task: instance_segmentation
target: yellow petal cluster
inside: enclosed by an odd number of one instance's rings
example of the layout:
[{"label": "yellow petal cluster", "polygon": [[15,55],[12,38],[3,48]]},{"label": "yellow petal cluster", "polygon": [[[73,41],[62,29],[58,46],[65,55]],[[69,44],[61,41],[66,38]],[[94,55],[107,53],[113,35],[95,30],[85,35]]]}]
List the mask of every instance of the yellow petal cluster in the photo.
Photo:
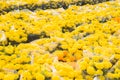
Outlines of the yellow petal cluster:
[{"label": "yellow petal cluster", "polygon": [[[33,11],[28,9],[16,10],[11,11],[5,14],[0,14],[0,80],[97,80],[120,80],[120,10],[120,3],[116,1],[110,1],[106,2],[93,5],[88,4],[83,6],[75,5],[70,5],[67,10],[63,8],[53,9],[45,9],[47,10],[37,9]],[[28,4],[38,4],[47,3],[50,1],[48,0],[7,0],[0,1],[1,6],[0,10],[11,5]],[[72,2],[77,2],[77,0],[59,0],[61,1],[65,2],[66,5]],[[54,1],[58,3],[58,0],[52,0],[54,5],[55,5]]]}]

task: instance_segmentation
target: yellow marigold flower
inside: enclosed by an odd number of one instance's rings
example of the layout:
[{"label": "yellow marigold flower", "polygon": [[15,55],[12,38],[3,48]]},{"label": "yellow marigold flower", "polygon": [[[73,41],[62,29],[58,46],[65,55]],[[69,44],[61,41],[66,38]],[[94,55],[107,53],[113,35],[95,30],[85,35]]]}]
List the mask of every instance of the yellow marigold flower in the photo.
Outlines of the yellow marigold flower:
[{"label": "yellow marigold flower", "polygon": [[0,60],[0,68],[4,67],[6,63],[6,61],[4,60]]},{"label": "yellow marigold flower", "polygon": [[84,80],[82,75],[80,75],[76,77],[75,80]]},{"label": "yellow marigold flower", "polygon": [[77,61],[78,60],[80,59],[84,56],[82,56],[82,51],[78,51],[80,50],[76,51],[76,53],[74,55]]},{"label": "yellow marigold flower", "polygon": [[120,79],[120,75],[116,73],[115,74],[114,72],[113,77],[118,79],[119,77]]},{"label": "yellow marigold flower", "polygon": [[112,73],[107,73],[107,78],[112,78],[110,79],[114,78],[114,77]]},{"label": "yellow marigold flower", "polygon": [[77,77],[81,77],[80,74],[81,76],[82,72],[81,70],[76,70],[74,74],[76,78]]},{"label": "yellow marigold flower", "polygon": [[101,70],[97,70],[96,73],[98,75],[103,75],[103,71]]},{"label": "yellow marigold flower", "polygon": [[94,65],[94,61],[91,60],[89,63],[90,66],[93,66]]},{"label": "yellow marigold flower", "polygon": [[52,72],[44,71],[44,75],[47,77],[51,77],[52,76]]},{"label": "yellow marigold flower", "polygon": [[76,48],[72,47],[74,48],[69,48],[69,52],[71,53],[75,53],[77,50],[77,48]]},{"label": "yellow marigold flower", "polygon": [[14,54],[10,56],[12,57],[10,58],[14,59],[18,56],[15,54]]},{"label": "yellow marigold flower", "polygon": [[9,73],[11,74],[7,74],[5,75],[3,80],[14,80],[18,78],[18,75],[13,74]]},{"label": "yellow marigold flower", "polygon": [[84,57],[84,61],[89,62],[90,61],[89,57]]},{"label": "yellow marigold flower", "polygon": [[96,61],[95,66],[97,69],[103,69],[105,65],[102,63],[97,63]]},{"label": "yellow marigold flower", "polygon": [[91,75],[95,74],[95,69],[91,66],[90,65],[87,69],[87,73]]},{"label": "yellow marigold flower", "polygon": [[120,69],[116,68],[115,69],[115,73],[120,73]]},{"label": "yellow marigold flower", "polygon": [[52,78],[52,80],[60,80],[60,77],[59,76],[53,75]]},{"label": "yellow marigold flower", "polygon": [[86,61],[85,61],[78,63],[80,67],[81,70],[85,70],[87,68],[88,64]]},{"label": "yellow marigold flower", "polygon": [[45,80],[45,76],[39,73],[37,73],[36,75],[35,73],[36,80]]},{"label": "yellow marigold flower", "polygon": [[59,73],[61,76],[68,76],[68,72],[64,71],[65,70],[60,70]]},{"label": "yellow marigold flower", "polygon": [[[23,37],[19,40],[23,41],[27,41],[27,37]],[[16,39],[16,41],[17,41],[17,40]]]},{"label": "yellow marigold flower", "polygon": [[0,79],[3,80],[5,75],[4,73],[0,72]]},{"label": "yellow marigold flower", "polygon": [[101,80],[105,80],[105,77],[103,76],[99,76],[99,79]]},{"label": "yellow marigold flower", "polygon": [[103,57],[97,56],[93,56],[92,59],[93,61],[98,62],[103,59],[101,58]]},{"label": "yellow marigold flower", "polygon": [[103,64],[104,66],[105,64],[104,68],[107,69],[111,67],[112,65],[109,61],[104,61]]},{"label": "yellow marigold flower", "polygon": [[4,68],[13,69],[14,69],[14,64],[10,63],[8,65],[7,63],[4,67]]},{"label": "yellow marigold flower", "polygon": [[93,80],[92,76],[86,76],[86,80]]},{"label": "yellow marigold flower", "polygon": [[63,80],[74,80],[68,77],[63,77]]},{"label": "yellow marigold flower", "polygon": [[120,54],[115,54],[115,59],[120,59]]},{"label": "yellow marigold flower", "polygon": [[23,77],[23,79],[31,80],[32,78],[32,76],[30,72],[26,71],[25,71],[21,74]]},{"label": "yellow marigold flower", "polygon": [[12,54],[14,50],[14,47],[10,45],[4,48],[5,53],[10,54]]},{"label": "yellow marigold flower", "polygon": [[4,49],[4,47],[2,46],[0,46],[0,51]]},{"label": "yellow marigold flower", "polygon": [[19,70],[18,73],[18,74],[22,74],[24,71],[23,70]]},{"label": "yellow marigold flower", "polygon": [[46,63],[51,64],[53,61],[52,57],[51,59],[48,59],[47,58]]}]

